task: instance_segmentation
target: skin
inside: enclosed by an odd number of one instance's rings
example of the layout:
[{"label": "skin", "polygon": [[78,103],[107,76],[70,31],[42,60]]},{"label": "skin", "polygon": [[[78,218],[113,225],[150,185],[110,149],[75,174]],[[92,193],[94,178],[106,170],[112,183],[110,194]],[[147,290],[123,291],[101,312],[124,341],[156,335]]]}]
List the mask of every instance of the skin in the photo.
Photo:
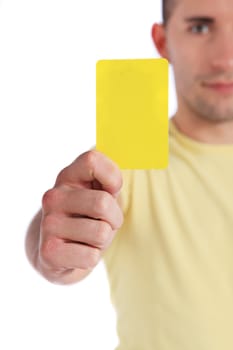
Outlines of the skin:
[{"label": "skin", "polygon": [[81,155],[70,165],[61,171],[56,180],[54,187],[45,193],[42,200],[42,208],[32,221],[28,229],[26,240],[26,253],[33,266],[47,279],[53,283],[68,284],[79,281],[88,275],[91,270],[97,265],[103,254],[110,244],[116,232],[123,223],[123,215],[118,203],[117,198],[122,185],[121,172],[113,162],[97,151],[90,151]]},{"label": "skin", "polygon": [[170,18],[165,28],[161,25],[155,24],[152,29],[152,36],[155,44],[162,57],[166,57],[173,66],[176,86],[178,107],[177,112],[173,119],[178,128],[185,134],[190,137],[201,142],[216,144],[229,144],[233,143],[233,87],[219,85],[218,88],[211,88],[208,84],[218,83],[225,84],[233,83],[233,47],[232,43],[233,27],[233,2],[230,0],[204,0],[200,1],[194,0],[178,0]]},{"label": "skin", "polygon": [[[120,171],[116,165],[102,154],[96,151],[90,151],[81,155],[70,165],[61,171],[56,180],[54,187],[44,194],[42,202],[42,208],[32,221],[28,229],[26,240],[26,250],[28,258],[36,269],[46,278],[53,283],[66,284],[74,283],[83,279],[98,263],[105,251],[110,245],[117,231],[123,223],[123,215],[117,198],[122,186],[122,179]],[[178,0],[170,18],[165,27],[160,24],[154,24],[152,30],[152,37],[156,46],[162,57],[166,57],[173,66],[177,92],[178,109],[173,119],[178,128],[186,135],[201,142],[215,144],[233,144],[233,87],[228,84],[233,81],[233,4],[232,0]]]}]

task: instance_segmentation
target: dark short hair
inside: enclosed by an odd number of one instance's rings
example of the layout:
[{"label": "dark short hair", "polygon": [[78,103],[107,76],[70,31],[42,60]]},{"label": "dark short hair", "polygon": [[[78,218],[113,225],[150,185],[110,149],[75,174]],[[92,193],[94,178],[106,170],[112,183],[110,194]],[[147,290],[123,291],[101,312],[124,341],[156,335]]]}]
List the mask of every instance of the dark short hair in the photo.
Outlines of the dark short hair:
[{"label": "dark short hair", "polygon": [[176,5],[177,0],[162,0],[162,16],[164,25],[166,25],[167,24],[170,17],[174,8],[175,3]]}]

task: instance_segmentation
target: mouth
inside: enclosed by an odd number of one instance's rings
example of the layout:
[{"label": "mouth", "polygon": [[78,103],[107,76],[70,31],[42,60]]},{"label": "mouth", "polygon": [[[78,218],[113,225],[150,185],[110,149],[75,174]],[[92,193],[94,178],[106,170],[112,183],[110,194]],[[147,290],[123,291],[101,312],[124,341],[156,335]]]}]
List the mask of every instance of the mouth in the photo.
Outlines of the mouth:
[{"label": "mouth", "polygon": [[216,81],[217,82],[213,82],[209,83],[205,82],[202,84],[205,88],[211,89],[219,93],[229,94],[233,94],[233,80],[232,82]]}]

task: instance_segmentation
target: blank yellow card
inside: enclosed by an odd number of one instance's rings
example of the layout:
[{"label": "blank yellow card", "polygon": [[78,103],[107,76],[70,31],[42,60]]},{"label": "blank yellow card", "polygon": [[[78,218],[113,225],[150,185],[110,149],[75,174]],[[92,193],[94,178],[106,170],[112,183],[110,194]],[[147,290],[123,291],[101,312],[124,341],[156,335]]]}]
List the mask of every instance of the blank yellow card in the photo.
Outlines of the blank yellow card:
[{"label": "blank yellow card", "polygon": [[97,62],[96,67],[96,149],[100,151],[116,162],[121,169],[153,169],[165,168],[168,163],[168,61],[159,57],[158,59],[145,59],[101,60]]}]

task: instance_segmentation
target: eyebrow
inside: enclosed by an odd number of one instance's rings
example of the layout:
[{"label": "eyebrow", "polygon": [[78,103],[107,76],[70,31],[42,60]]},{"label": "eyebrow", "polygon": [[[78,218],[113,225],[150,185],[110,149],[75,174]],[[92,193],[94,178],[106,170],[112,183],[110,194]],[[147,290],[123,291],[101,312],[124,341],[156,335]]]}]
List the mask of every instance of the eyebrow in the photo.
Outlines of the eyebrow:
[{"label": "eyebrow", "polygon": [[184,19],[186,23],[187,21],[188,23],[192,22],[213,23],[214,21],[215,20],[211,17],[203,16],[195,16],[193,17],[188,17]]}]

